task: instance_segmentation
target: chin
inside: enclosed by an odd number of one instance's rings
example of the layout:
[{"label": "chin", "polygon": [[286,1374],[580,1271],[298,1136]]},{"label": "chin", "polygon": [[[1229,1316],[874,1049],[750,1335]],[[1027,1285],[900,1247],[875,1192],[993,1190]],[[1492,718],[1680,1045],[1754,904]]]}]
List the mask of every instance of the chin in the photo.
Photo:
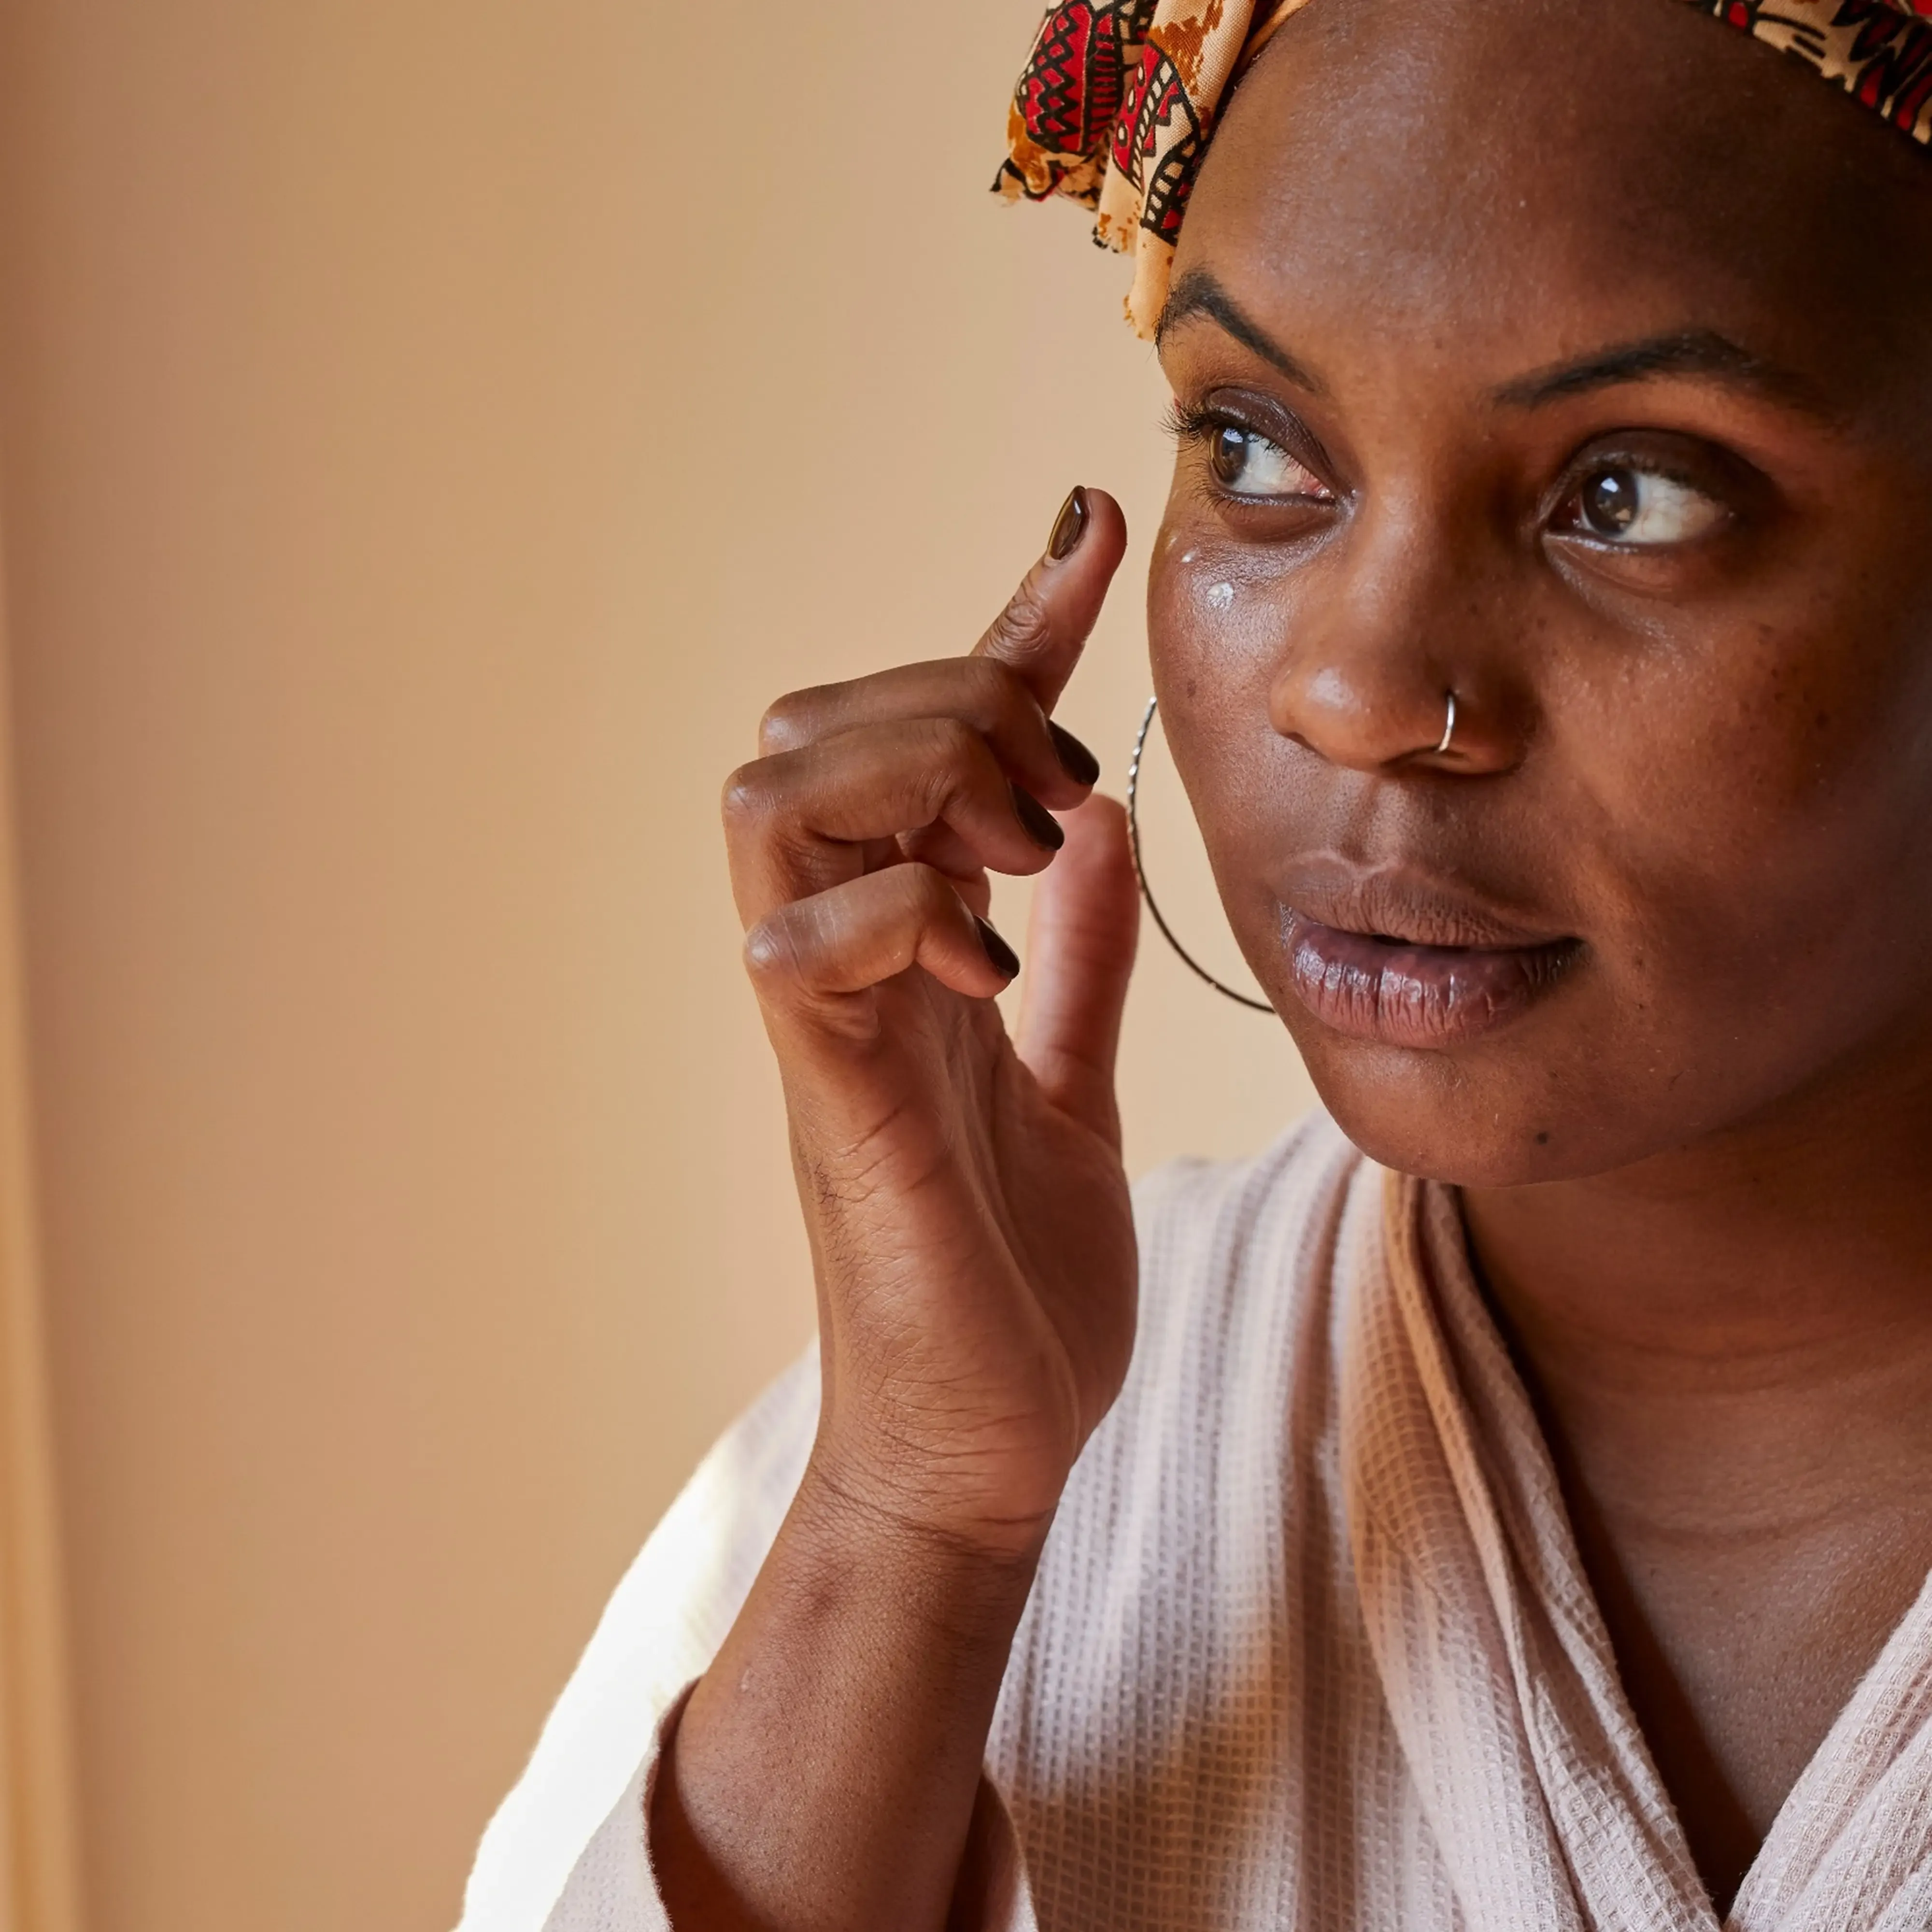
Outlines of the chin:
[{"label": "chin", "polygon": [[1505,1080],[1487,1077],[1448,1054],[1371,1046],[1355,1041],[1303,1039],[1296,1040],[1322,1103],[1354,1146],[1376,1162],[1406,1174],[1470,1188],[1501,1188],[1580,1178],[1618,1166],[1649,1150],[1621,1148],[1604,1132],[1600,1112],[1577,1106],[1574,1094],[1559,1110],[1547,1103],[1552,1082],[1548,1069],[1522,1069]]}]

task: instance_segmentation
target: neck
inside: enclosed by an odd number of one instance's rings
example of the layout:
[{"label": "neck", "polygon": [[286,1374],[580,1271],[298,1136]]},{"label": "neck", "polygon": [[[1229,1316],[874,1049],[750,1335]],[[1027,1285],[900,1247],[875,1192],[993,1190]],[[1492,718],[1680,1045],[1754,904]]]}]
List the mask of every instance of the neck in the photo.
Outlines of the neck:
[{"label": "neck", "polygon": [[1804,1512],[1870,1490],[1875,1470],[1899,1468],[1902,1455],[1922,1483],[1932,1466],[1932,1079],[1918,1066],[1896,1067],[1805,1100],[1743,1128],[1606,1174],[1522,1187],[1466,1191],[1472,1246],[1499,1315],[1559,1436],[1605,1507],[1643,1508],[1634,1490],[1662,1480],[1684,1508],[1701,1497],[1713,1520],[1736,1534],[1741,1504]]},{"label": "neck", "polygon": [[1632,1703],[1715,1898],[1728,1900],[1797,1778],[1932,1569],[1932,1079],[1900,1069],[1840,1101],[1819,1098],[1742,1131],[1608,1175],[1517,1189],[1467,1190],[1464,1202],[1475,1260],[1543,1415],[1578,1538]]}]

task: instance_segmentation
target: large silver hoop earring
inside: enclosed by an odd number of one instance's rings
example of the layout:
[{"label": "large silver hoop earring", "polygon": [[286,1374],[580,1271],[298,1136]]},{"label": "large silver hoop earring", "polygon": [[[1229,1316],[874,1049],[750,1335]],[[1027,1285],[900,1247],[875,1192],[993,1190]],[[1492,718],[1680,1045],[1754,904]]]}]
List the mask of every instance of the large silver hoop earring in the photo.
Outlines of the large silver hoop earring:
[{"label": "large silver hoop earring", "polygon": [[1131,856],[1141,895],[1158,930],[1180,960],[1202,981],[1227,998],[1250,1010],[1273,1014],[1274,1010],[1269,1003],[1244,994],[1225,984],[1199,964],[1177,938],[1162,915],[1148,881],[1143,861],[1137,814],[1138,785],[1142,757],[1157,710],[1157,698],[1150,697],[1136,736],[1127,772],[1126,802]]}]

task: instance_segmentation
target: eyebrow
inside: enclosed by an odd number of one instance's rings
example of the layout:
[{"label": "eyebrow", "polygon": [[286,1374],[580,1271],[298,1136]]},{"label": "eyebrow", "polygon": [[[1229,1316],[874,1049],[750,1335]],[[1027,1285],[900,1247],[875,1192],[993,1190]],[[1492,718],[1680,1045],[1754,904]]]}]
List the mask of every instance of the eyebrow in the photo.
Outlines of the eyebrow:
[{"label": "eyebrow", "polygon": [[1327,393],[1324,385],[1246,314],[1210,272],[1197,268],[1184,274],[1172,287],[1154,332],[1157,350],[1181,323],[1198,316],[1210,319],[1300,388],[1317,396]]},{"label": "eyebrow", "polygon": [[1832,413],[1811,385],[1799,375],[1774,365],[1713,330],[1690,329],[1616,345],[1571,362],[1548,367],[1501,386],[1492,393],[1499,403],[1530,408],[1594,390],[1658,376],[1682,376],[1706,378],[1823,416]]},{"label": "eyebrow", "polygon": [[[1836,415],[1804,378],[1767,361],[1713,329],[1694,328],[1660,334],[1611,346],[1575,361],[1538,370],[1496,388],[1494,398],[1504,404],[1532,408],[1594,390],[1663,376],[1703,377],[1829,418]],[[1210,272],[1195,268],[1174,284],[1155,329],[1157,349],[1178,326],[1198,316],[1208,319],[1312,395],[1325,394],[1326,386],[1244,312]]]}]

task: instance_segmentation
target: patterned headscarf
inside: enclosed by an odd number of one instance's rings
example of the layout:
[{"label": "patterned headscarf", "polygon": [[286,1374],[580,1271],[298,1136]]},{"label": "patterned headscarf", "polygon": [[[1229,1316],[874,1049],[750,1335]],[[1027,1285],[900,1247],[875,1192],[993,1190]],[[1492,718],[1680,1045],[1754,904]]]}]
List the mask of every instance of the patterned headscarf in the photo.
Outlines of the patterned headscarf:
[{"label": "patterned headscarf", "polygon": [[[1047,14],[1014,95],[1009,129],[1010,153],[994,185],[1009,200],[1065,194],[1096,211],[1095,242],[1135,256],[1127,316],[1139,334],[1151,336],[1166,296],[1170,265],[1187,197],[1216,122],[1236,82],[1276,28],[1306,0],[1064,0]],[[1932,139],[1932,0],[1692,0],[1720,19],[1803,59],[1922,143]]]}]

